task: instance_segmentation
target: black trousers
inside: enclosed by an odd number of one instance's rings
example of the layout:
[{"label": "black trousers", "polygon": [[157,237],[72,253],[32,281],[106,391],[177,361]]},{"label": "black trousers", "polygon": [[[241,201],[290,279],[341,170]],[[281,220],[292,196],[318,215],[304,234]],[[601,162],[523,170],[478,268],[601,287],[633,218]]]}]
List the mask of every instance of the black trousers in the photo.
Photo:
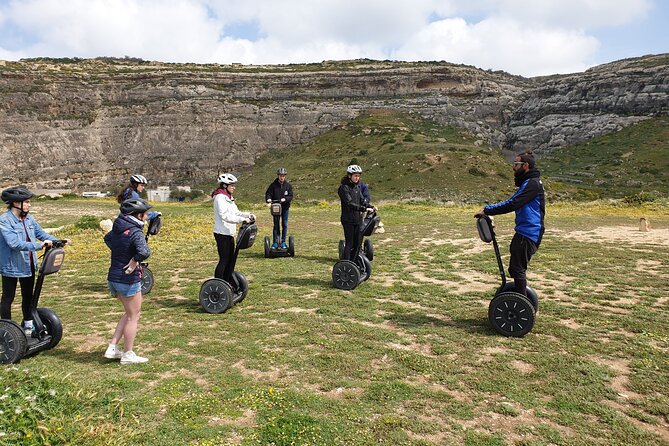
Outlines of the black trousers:
[{"label": "black trousers", "polygon": [[2,276],[2,294],[0,306],[0,315],[2,319],[11,319],[11,307],[16,295],[17,283],[20,283],[22,299],[22,311],[24,320],[32,320],[32,301],[35,278],[34,274],[29,277],[21,278]]},{"label": "black trousers", "polygon": [[343,230],[344,228],[345,244],[343,258],[343,260],[348,260],[355,261],[358,255],[360,249],[362,236],[361,231],[361,224],[346,223],[342,222]]},{"label": "black trousers", "polygon": [[215,270],[214,277],[224,280],[229,283],[232,283],[233,266],[232,262],[234,253],[234,236],[213,233],[216,241],[219,261]]},{"label": "black trousers", "polygon": [[513,278],[516,291],[521,294],[526,295],[527,280],[526,275],[527,268],[532,256],[535,254],[538,248],[534,242],[527,238],[517,233],[516,233],[513,238],[510,245],[510,254],[509,275]]}]

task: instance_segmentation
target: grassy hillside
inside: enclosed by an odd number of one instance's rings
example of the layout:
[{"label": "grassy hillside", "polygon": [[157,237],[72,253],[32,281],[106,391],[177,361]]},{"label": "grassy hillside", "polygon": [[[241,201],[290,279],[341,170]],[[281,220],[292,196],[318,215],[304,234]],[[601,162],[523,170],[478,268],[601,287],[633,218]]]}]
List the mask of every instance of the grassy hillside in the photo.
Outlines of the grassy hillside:
[{"label": "grassy hillside", "polygon": [[475,201],[498,199],[508,195],[512,190],[512,170],[498,151],[477,145],[473,136],[463,130],[443,126],[413,115],[374,110],[368,112],[343,126],[328,132],[303,145],[265,154],[256,160],[256,165],[250,174],[244,174],[237,194],[245,201],[262,200],[266,187],[275,177],[276,168],[283,165],[289,170],[289,181],[293,184],[297,200],[337,200],[336,191],[347,165],[354,161],[364,168],[363,181],[369,183],[373,199],[405,199],[417,197],[442,200]]},{"label": "grassy hillside", "polygon": [[556,150],[540,161],[544,174],[553,180],[552,185],[555,192],[583,198],[618,198],[635,195],[643,192],[649,195],[669,195],[669,117],[650,119],[624,129],[616,133],[600,137],[581,144]]}]

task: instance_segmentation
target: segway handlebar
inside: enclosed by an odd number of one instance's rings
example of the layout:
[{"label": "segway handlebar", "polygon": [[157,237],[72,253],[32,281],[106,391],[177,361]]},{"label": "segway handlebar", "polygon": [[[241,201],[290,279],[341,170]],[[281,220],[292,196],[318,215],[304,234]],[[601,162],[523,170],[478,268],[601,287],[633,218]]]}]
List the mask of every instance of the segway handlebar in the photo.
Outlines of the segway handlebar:
[{"label": "segway handlebar", "polygon": [[51,246],[46,246],[45,249],[56,248],[60,248],[64,247],[67,243],[67,240],[54,240],[50,241],[52,242]]}]

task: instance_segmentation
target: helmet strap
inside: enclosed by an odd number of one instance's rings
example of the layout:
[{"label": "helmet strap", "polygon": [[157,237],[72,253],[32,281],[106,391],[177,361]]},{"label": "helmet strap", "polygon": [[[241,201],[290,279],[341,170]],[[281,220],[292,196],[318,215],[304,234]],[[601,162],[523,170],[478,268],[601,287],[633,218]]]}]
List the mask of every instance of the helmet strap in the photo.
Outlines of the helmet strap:
[{"label": "helmet strap", "polygon": [[29,211],[24,210],[23,207],[23,203],[25,202],[21,202],[21,207],[19,207],[15,206],[14,201],[11,206],[12,208],[20,210],[19,211],[19,213],[21,218],[25,218],[28,215]]}]

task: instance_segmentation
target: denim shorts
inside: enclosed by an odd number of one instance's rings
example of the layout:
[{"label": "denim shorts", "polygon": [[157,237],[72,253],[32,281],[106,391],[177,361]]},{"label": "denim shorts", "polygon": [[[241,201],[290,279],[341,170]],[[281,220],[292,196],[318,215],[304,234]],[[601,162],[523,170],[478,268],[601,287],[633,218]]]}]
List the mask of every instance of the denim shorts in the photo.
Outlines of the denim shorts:
[{"label": "denim shorts", "polygon": [[110,292],[112,296],[119,295],[127,298],[132,297],[141,291],[141,282],[130,284],[108,281],[108,287]]}]

